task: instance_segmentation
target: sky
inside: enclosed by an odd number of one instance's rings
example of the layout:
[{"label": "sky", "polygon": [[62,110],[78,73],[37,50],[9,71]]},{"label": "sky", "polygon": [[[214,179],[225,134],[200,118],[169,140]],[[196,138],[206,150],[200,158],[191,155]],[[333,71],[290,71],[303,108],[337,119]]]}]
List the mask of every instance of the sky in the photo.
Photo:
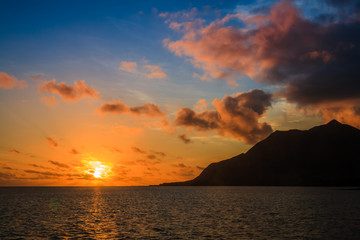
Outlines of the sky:
[{"label": "sky", "polygon": [[244,152],[276,130],[305,129],[336,119],[341,122],[360,128],[360,70],[358,61],[360,54],[360,3],[354,0],[305,0],[173,1],[1,1],[0,34],[0,186],[140,186],[193,179],[210,163],[226,159]]}]

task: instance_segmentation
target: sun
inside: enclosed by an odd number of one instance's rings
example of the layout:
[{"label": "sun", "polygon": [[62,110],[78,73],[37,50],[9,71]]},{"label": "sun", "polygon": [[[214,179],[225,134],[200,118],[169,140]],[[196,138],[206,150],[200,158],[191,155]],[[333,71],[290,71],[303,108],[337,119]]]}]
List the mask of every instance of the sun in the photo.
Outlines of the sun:
[{"label": "sun", "polygon": [[102,179],[106,178],[110,176],[112,172],[111,169],[112,168],[110,164],[93,159],[89,160],[83,160],[84,168],[86,168],[82,171],[86,174],[92,175],[94,178],[98,179]]},{"label": "sun", "polygon": [[93,176],[96,178],[102,178],[106,175],[107,171],[106,167],[105,169],[106,166],[102,165],[99,166],[101,167],[96,167],[94,171]]}]

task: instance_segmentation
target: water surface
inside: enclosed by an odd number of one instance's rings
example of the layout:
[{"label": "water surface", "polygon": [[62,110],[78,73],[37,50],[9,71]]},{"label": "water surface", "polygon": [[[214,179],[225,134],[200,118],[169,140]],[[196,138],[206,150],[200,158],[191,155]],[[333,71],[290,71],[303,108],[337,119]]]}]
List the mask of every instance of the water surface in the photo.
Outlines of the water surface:
[{"label": "water surface", "polygon": [[0,188],[0,239],[32,239],[51,238],[55,239],[72,238],[103,239],[360,239],[360,191],[343,188],[303,187],[52,187]]}]

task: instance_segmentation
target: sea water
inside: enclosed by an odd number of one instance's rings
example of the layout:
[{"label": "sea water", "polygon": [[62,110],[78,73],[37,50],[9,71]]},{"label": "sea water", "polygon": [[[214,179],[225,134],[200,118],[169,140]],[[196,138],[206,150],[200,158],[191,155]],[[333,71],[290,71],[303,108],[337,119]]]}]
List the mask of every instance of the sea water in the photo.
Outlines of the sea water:
[{"label": "sea water", "polygon": [[0,188],[0,239],[160,239],[360,239],[360,190],[348,188],[299,187],[23,187]]}]

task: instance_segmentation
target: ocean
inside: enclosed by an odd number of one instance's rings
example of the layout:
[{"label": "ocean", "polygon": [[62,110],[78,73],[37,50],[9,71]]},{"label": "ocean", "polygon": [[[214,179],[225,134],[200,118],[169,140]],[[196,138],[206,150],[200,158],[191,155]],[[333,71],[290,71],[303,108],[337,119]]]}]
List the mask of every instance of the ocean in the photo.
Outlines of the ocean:
[{"label": "ocean", "polygon": [[0,239],[360,239],[360,191],[349,188],[325,187],[1,187],[0,192]]}]

